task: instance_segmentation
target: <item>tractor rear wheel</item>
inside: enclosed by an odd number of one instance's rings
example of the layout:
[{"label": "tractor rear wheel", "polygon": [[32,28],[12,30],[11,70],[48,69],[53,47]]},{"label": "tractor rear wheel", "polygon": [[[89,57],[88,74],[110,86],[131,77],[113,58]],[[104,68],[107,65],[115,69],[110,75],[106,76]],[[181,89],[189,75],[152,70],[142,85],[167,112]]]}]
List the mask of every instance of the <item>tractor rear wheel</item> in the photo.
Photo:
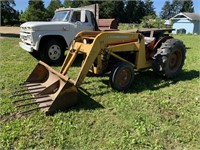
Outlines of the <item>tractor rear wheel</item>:
[{"label": "tractor rear wheel", "polygon": [[157,51],[157,52],[154,57],[153,68],[154,71],[158,74],[166,77],[167,78],[172,78],[178,76],[182,70],[183,64],[184,66],[185,55],[186,51],[185,46],[182,41],[175,39],[169,39],[165,41]]},{"label": "tractor rear wheel", "polygon": [[121,91],[125,91],[129,89],[133,81],[134,77],[134,69],[132,65],[128,63],[124,62],[123,62],[121,63],[120,63],[113,67],[113,68],[110,75],[109,79],[110,85],[114,90]]}]

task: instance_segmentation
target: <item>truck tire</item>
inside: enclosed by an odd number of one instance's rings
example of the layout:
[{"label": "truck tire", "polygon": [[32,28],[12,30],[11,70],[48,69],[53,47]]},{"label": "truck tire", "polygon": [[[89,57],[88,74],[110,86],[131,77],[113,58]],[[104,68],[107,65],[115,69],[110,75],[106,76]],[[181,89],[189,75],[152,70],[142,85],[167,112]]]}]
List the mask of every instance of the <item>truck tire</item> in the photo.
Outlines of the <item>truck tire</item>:
[{"label": "truck tire", "polygon": [[167,78],[172,78],[177,76],[181,73],[185,58],[186,51],[185,46],[182,41],[175,39],[172,38],[167,40],[163,43],[162,44],[160,48],[158,48],[157,52],[154,57],[154,60],[152,65],[154,72],[155,72],[159,75],[163,76]]},{"label": "truck tire", "polygon": [[65,47],[58,41],[54,39],[49,41],[47,41],[44,45],[44,42],[40,50],[40,54],[41,60],[50,65],[55,64],[62,63],[64,59],[64,55]]},{"label": "truck tire", "polygon": [[113,67],[113,68],[110,75],[109,79],[110,85],[114,90],[121,91],[125,91],[129,89],[133,81],[134,77],[134,70],[133,66],[128,63],[124,62],[122,62],[120,63]]}]

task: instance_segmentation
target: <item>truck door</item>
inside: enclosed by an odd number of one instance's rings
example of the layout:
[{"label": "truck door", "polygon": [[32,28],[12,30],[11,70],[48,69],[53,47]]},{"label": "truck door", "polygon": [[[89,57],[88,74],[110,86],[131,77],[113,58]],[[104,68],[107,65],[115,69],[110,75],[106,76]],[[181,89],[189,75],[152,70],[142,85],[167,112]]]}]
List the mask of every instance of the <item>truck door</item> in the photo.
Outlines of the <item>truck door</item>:
[{"label": "truck door", "polygon": [[[74,11],[71,18],[71,22],[74,23],[74,36],[81,31],[91,31],[95,28],[94,27],[89,19],[91,18],[88,16],[89,14],[85,12],[88,12],[84,10],[84,12],[83,10],[81,14],[81,11]],[[80,19],[82,18],[86,18],[84,20]],[[85,15],[84,17],[80,15]]]}]

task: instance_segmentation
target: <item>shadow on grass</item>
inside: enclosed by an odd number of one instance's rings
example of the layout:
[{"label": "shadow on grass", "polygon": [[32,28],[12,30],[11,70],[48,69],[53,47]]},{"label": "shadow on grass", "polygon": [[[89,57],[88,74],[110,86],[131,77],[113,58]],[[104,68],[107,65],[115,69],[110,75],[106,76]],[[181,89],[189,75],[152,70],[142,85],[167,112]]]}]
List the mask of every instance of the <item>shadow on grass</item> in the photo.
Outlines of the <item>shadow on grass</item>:
[{"label": "shadow on grass", "polygon": [[0,37],[4,37],[15,38],[19,38],[21,36],[19,34],[9,33],[0,33]]},{"label": "shadow on grass", "polygon": [[[137,92],[137,93],[141,92],[145,90],[158,90],[162,88],[164,88],[171,85],[171,84],[175,84],[180,81],[184,81],[191,80],[195,78],[198,78],[200,75],[199,71],[194,70],[184,71],[177,77],[172,79],[167,79],[163,77],[156,75],[155,72],[154,72],[150,70],[145,70],[147,71],[142,71],[135,74],[134,80],[131,87],[130,88],[126,93],[132,93]],[[106,85],[109,85],[109,79],[103,79],[99,81]],[[84,84],[91,84],[89,83],[94,81],[92,81],[88,81],[83,83]],[[109,77],[109,74],[104,74],[103,77]],[[95,96],[103,94],[107,94],[105,93],[98,93]],[[90,78],[96,77],[98,76],[90,76]],[[104,88],[106,87],[102,87],[103,89]],[[97,87],[100,88],[101,88],[101,87]]]},{"label": "shadow on grass", "polygon": [[[72,63],[72,67],[75,66],[73,67],[77,67],[81,66],[82,60],[83,60],[83,56],[84,55],[81,54],[77,55],[77,56],[73,64]],[[40,59],[41,61],[40,55],[38,51],[35,51],[28,53],[35,58],[35,59],[39,61]],[[62,66],[62,65],[64,61],[57,64],[53,64],[49,66],[52,66],[57,67],[58,66]]]},{"label": "shadow on grass", "polygon": [[[91,94],[89,93],[85,90],[81,88],[79,88],[78,97],[78,101],[76,105],[72,107],[67,109],[64,111],[58,111],[60,112],[64,112],[66,113],[72,110],[78,111],[83,110],[91,110],[100,109],[104,108],[101,104],[97,102],[93,99],[91,98]],[[55,113],[53,114],[51,115],[53,115],[57,114]]]},{"label": "shadow on grass", "polygon": [[76,108],[76,109],[80,110],[78,109],[93,110],[99,108],[104,108],[104,107],[93,99],[91,97],[91,93],[90,93],[83,89],[79,90],[78,104]]},{"label": "shadow on grass", "polygon": [[163,77],[161,77],[157,75],[152,71],[147,71],[141,72],[135,76],[135,78],[130,90],[128,91],[131,92],[141,92],[145,90],[158,90],[162,88],[166,87],[172,84],[175,84],[180,81],[185,81],[194,79],[199,77],[199,71],[194,70],[190,70],[188,71],[183,71],[178,77],[171,79],[167,79]]}]

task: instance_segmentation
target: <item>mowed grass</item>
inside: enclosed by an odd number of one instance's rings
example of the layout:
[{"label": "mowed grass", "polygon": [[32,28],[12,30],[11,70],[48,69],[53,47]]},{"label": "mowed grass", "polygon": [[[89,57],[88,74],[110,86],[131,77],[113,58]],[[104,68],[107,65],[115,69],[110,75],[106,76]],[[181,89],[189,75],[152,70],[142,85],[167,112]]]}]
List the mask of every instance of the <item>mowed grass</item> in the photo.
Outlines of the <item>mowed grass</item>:
[{"label": "mowed grass", "polygon": [[[89,94],[80,93],[78,105],[64,112],[57,113],[53,116],[46,116],[40,111],[36,111],[27,115],[19,116],[15,114],[24,109],[16,109],[12,102],[18,98],[9,99],[9,95],[16,89],[18,89],[20,83],[24,82],[37,64],[37,60],[28,53],[21,49],[18,44],[19,38],[8,38],[0,39],[0,98],[1,102],[0,109],[0,120],[1,124],[0,141],[0,149],[200,149],[200,96],[199,92],[200,88],[199,76],[200,58],[200,45],[199,47],[200,36],[188,35],[174,36],[183,41],[187,48],[186,59],[182,74],[178,77],[172,80],[166,80],[155,75],[152,70],[143,71],[136,74],[134,83],[129,91],[125,93],[113,91],[108,84],[108,76],[100,77],[87,77],[81,87],[83,87]],[[77,66],[73,66],[74,72],[78,69]],[[60,66],[52,68],[59,70]]]}]

